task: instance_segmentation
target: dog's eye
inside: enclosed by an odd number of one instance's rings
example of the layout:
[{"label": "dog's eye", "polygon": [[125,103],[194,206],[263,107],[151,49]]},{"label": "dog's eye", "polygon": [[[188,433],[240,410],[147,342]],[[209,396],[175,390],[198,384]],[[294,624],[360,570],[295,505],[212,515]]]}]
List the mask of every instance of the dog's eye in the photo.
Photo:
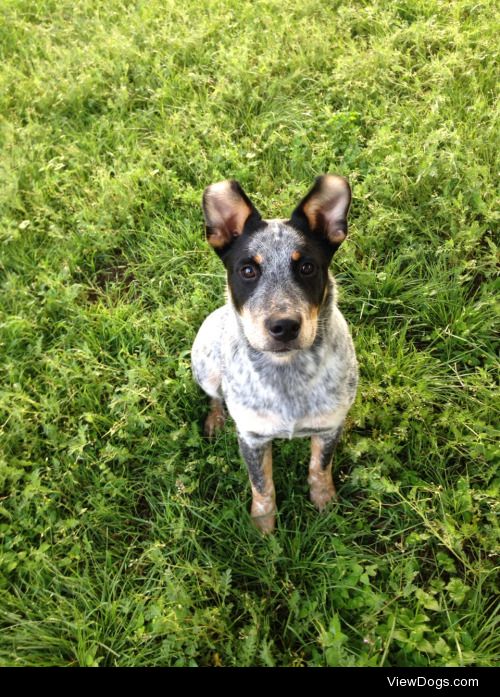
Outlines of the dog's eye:
[{"label": "dog's eye", "polygon": [[246,280],[254,280],[257,276],[257,271],[255,267],[249,264],[247,264],[240,269],[240,275]]},{"label": "dog's eye", "polygon": [[309,276],[313,274],[315,270],[315,267],[313,263],[309,262],[304,262],[300,267],[299,271],[302,276]]}]

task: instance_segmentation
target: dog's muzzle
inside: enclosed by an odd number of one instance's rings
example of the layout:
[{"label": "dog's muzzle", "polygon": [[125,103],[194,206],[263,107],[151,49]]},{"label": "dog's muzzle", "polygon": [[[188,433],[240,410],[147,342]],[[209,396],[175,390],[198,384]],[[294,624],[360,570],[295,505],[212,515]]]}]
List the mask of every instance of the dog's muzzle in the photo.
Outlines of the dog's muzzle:
[{"label": "dog's muzzle", "polygon": [[294,341],[299,336],[301,325],[301,318],[297,316],[291,317],[283,317],[271,316],[265,320],[264,325],[269,335],[277,342],[283,344],[283,348],[290,342]]}]

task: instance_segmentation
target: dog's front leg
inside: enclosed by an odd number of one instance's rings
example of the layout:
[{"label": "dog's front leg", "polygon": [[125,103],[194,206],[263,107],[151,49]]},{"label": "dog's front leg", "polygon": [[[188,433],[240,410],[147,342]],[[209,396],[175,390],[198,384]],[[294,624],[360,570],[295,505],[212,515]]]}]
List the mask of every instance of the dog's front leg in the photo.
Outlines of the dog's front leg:
[{"label": "dog's front leg", "polygon": [[239,433],[238,438],[241,454],[247,466],[252,490],[252,497],[251,516],[256,527],[263,533],[270,533],[274,530],[276,509],[274,484],[272,477],[272,442],[268,441],[263,443],[253,440],[246,439]]},{"label": "dog's front leg", "polygon": [[311,458],[309,468],[308,482],[310,486],[310,497],[312,502],[320,511],[324,509],[329,502],[337,497],[335,488],[332,477],[332,457],[341,434],[341,426],[338,430],[330,434],[322,436],[312,436],[311,441]]}]

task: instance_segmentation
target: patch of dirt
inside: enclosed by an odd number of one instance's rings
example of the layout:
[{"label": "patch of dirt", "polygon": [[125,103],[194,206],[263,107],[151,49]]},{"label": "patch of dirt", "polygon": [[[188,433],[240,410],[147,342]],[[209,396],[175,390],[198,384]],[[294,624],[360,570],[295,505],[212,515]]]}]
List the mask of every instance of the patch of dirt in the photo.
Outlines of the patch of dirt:
[{"label": "patch of dirt", "polygon": [[93,303],[97,302],[100,297],[110,292],[111,286],[118,285],[121,291],[128,291],[136,279],[133,274],[129,269],[128,263],[120,248],[117,248],[112,250],[96,264],[97,268],[93,277],[90,281],[90,286],[87,291],[87,298],[88,302]]}]

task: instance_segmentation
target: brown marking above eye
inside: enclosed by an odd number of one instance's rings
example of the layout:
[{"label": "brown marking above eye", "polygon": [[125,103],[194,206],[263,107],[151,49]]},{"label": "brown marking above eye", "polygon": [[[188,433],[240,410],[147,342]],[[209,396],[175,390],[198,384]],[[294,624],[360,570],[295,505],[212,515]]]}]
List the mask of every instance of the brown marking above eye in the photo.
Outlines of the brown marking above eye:
[{"label": "brown marking above eye", "polygon": [[297,250],[292,253],[292,259],[293,261],[297,261],[300,259],[301,255],[301,253]]},{"label": "brown marking above eye", "polygon": [[257,265],[258,264],[261,265],[263,261],[263,259],[261,255],[259,254],[255,254],[257,255],[254,255],[253,259]]}]

